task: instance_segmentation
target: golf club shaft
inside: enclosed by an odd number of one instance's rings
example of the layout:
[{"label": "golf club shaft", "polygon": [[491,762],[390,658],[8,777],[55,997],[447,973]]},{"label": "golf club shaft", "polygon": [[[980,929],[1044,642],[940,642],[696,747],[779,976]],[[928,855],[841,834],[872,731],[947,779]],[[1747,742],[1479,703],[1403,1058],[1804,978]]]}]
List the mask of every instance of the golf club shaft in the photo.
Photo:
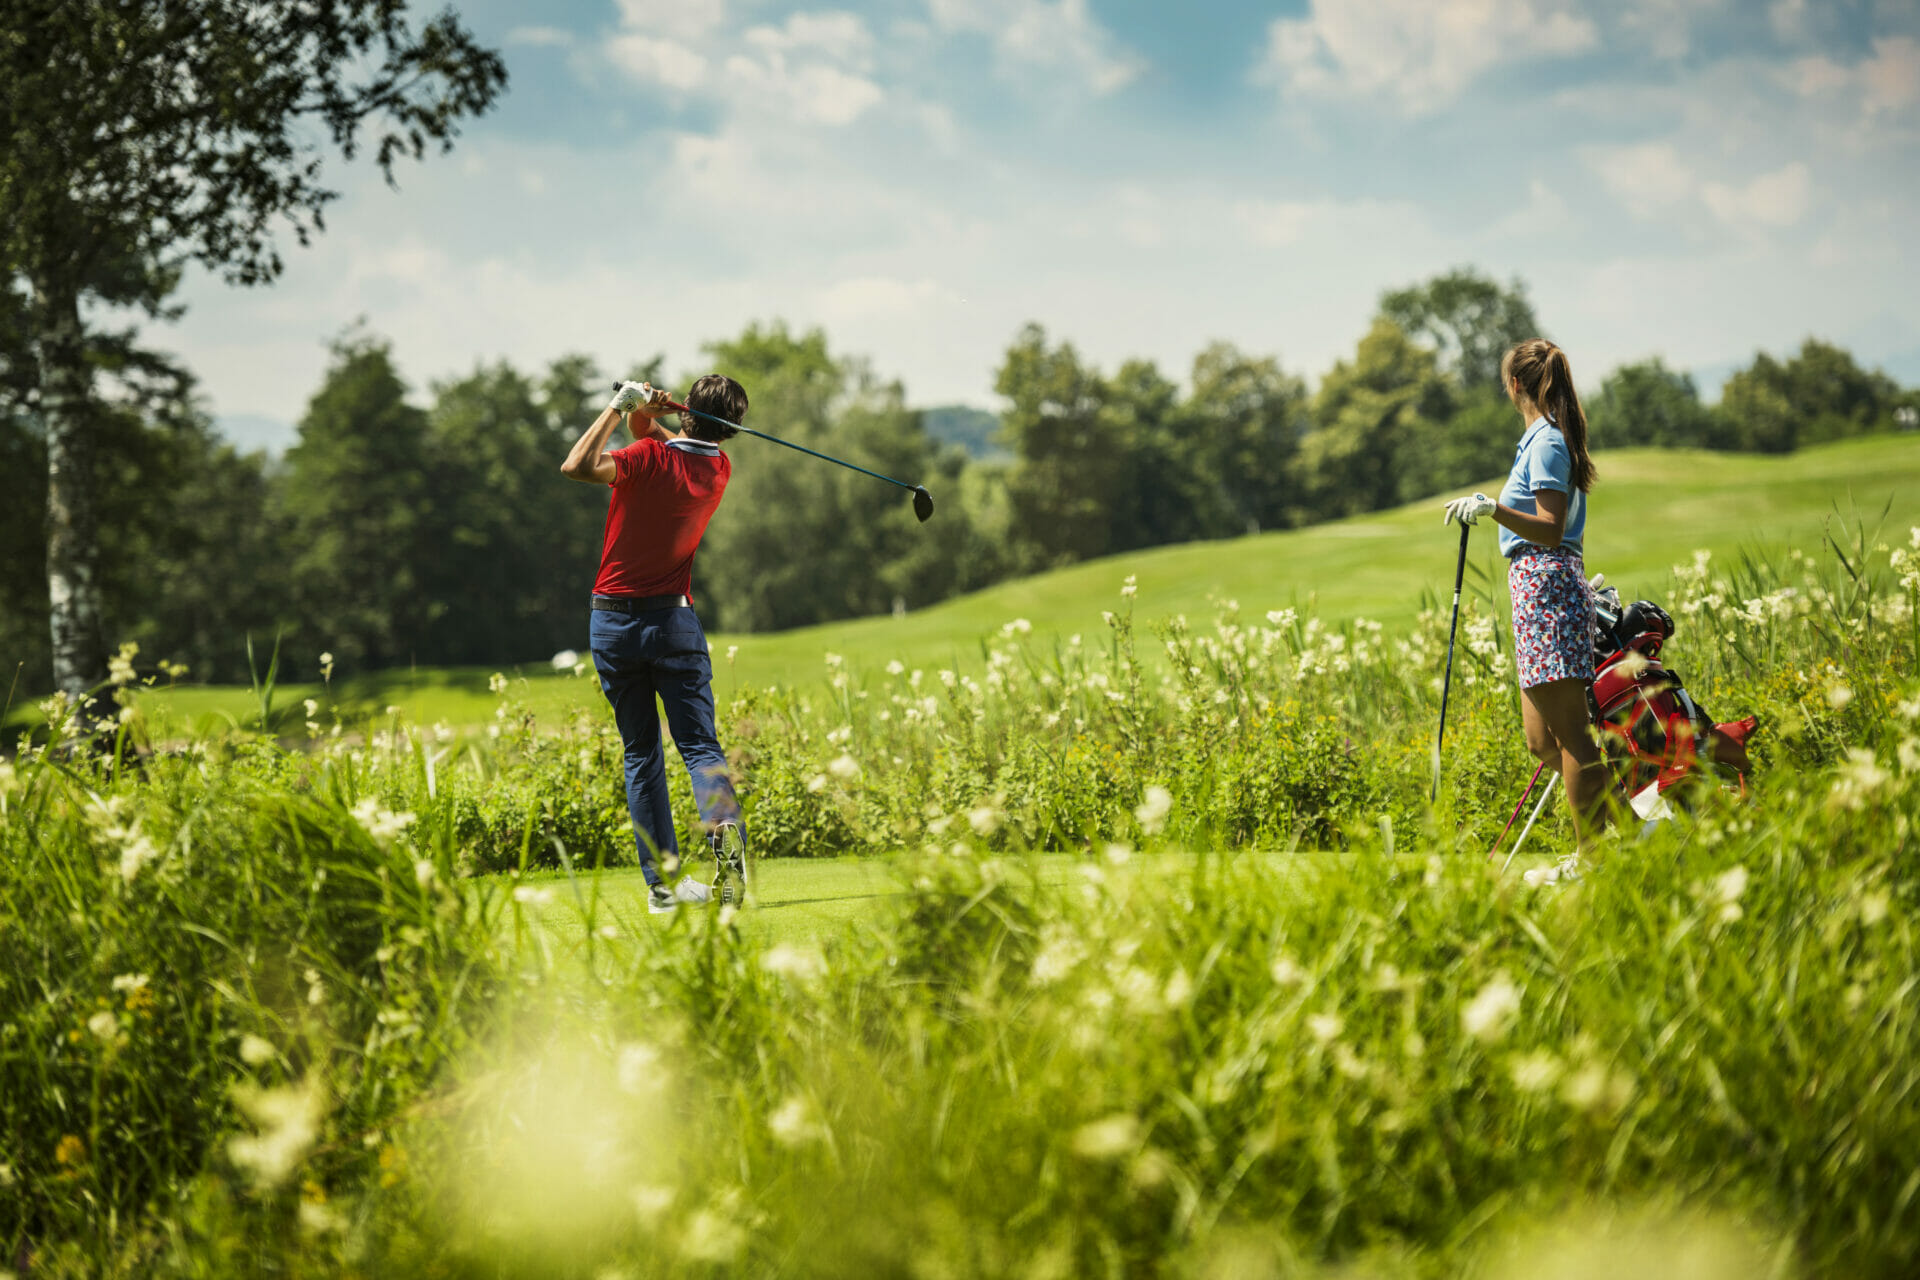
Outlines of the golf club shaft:
[{"label": "golf club shaft", "polygon": [[1547,763],[1543,761],[1538,764],[1514,810],[1488,855],[1488,861],[1492,860],[1517,818],[1520,811],[1525,805]]},{"label": "golf club shaft", "polygon": [[910,492],[916,491],[919,487],[794,443],[691,408],[681,403],[669,399],[664,402],[668,408],[697,417],[751,436],[772,442],[897,486]]},{"label": "golf club shaft", "polygon": [[1534,826],[1552,795],[1555,782],[1559,780],[1559,774],[1550,776],[1528,821],[1519,834],[1502,865],[1502,874],[1506,871],[1517,852]]},{"label": "golf club shaft", "polygon": [[1447,658],[1443,683],[1443,692],[1438,733],[1436,738],[1434,764],[1433,796],[1437,798],[1441,772],[1445,728],[1460,603],[1468,544],[1469,526],[1462,520],[1454,586]]}]

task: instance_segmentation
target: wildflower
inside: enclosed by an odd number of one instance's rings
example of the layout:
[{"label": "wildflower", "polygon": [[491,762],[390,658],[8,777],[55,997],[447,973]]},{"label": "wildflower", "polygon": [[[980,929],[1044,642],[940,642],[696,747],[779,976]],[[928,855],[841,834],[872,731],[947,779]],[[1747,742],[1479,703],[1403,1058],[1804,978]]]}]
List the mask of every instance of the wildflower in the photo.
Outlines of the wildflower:
[{"label": "wildflower", "polygon": [[1864,926],[1871,927],[1885,919],[1889,912],[1890,904],[1889,896],[1885,890],[1878,890],[1860,895],[1857,906],[1860,921]]},{"label": "wildflower", "polygon": [[128,641],[120,645],[118,653],[109,659],[109,682],[117,686],[125,685],[135,680],[136,674],[132,660],[139,650],[137,642]]},{"label": "wildflower", "polygon": [[503,694],[507,691],[509,684],[507,677],[501,672],[495,672],[489,678],[488,686],[490,691],[496,695]]},{"label": "wildflower", "polygon": [[768,1119],[768,1128],[775,1141],[783,1146],[791,1148],[825,1140],[829,1133],[810,1104],[798,1095],[786,1100]]},{"label": "wildflower", "polygon": [[760,966],[766,972],[798,980],[808,980],[819,976],[825,971],[825,962],[818,953],[801,949],[786,943],[781,943],[767,950],[761,955]]},{"label": "wildflower", "polygon": [[1306,1021],[1307,1029],[1316,1041],[1324,1045],[1336,1039],[1344,1029],[1344,1021],[1337,1013],[1328,1012],[1308,1016]]},{"label": "wildflower", "polygon": [[1113,842],[1106,845],[1103,852],[1106,860],[1110,865],[1117,866],[1123,865],[1131,859],[1133,851],[1131,846],[1122,842]]},{"label": "wildflower", "polygon": [[833,776],[843,781],[851,781],[859,776],[861,769],[857,761],[849,754],[844,753],[829,763],[828,770]]},{"label": "wildflower", "polygon": [[118,1033],[119,1027],[117,1016],[110,1011],[100,1011],[91,1016],[86,1024],[88,1029],[96,1038],[110,1043]]},{"label": "wildflower", "polygon": [[1269,610],[1265,616],[1268,624],[1276,629],[1290,629],[1296,621],[1296,614],[1294,609]]},{"label": "wildflower", "polygon": [[129,973],[115,976],[112,980],[111,985],[112,990],[130,994],[147,988],[150,982],[149,975],[142,973]]},{"label": "wildflower", "polygon": [[436,868],[430,859],[416,859],[413,866],[417,884],[423,888],[432,885],[436,877]]},{"label": "wildflower", "polygon": [[383,844],[388,844],[403,833],[415,820],[414,815],[407,812],[395,812],[385,809],[376,798],[370,796],[355,805],[351,811],[352,815],[375,840]]},{"label": "wildflower", "polygon": [[1172,806],[1172,796],[1166,788],[1156,785],[1146,787],[1143,803],[1135,808],[1134,815],[1144,831],[1150,835],[1158,834],[1163,828]]},{"label": "wildflower", "polygon": [[1906,738],[1897,747],[1897,756],[1903,773],[1912,776],[1920,775],[1920,739]]},{"label": "wildflower", "polygon": [[1085,957],[1085,952],[1078,939],[1069,929],[1049,930],[1035,958],[1031,972],[1031,979],[1035,985],[1050,985],[1068,975]]},{"label": "wildflower", "polygon": [[254,1135],[238,1135],[228,1141],[228,1157],[264,1188],[279,1185],[300,1164],[319,1136],[324,1100],[317,1082],[311,1076],[294,1087],[265,1090],[250,1086],[235,1088],[235,1102],[257,1129]]},{"label": "wildflower", "polygon": [[136,824],[122,850],[118,865],[118,871],[123,881],[130,884],[145,866],[159,857],[159,852],[148,837],[140,833]]},{"label": "wildflower", "polygon": [[1701,894],[1705,905],[1718,908],[1717,917],[1722,922],[1730,923],[1739,920],[1744,913],[1738,902],[1749,882],[1749,874],[1744,866],[1735,866],[1717,877]]},{"label": "wildflower", "polygon": [[552,667],[557,673],[573,669],[581,660],[577,651],[570,649],[565,649],[554,654],[550,661]]},{"label": "wildflower", "polygon": [[320,707],[320,703],[316,700],[311,698],[303,699],[303,706],[306,718],[310,721],[316,717]]},{"label": "wildflower", "polygon": [[1115,614],[1111,611],[1107,611],[1103,610],[1101,615],[1106,625],[1112,627],[1116,625],[1117,619]]},{"label": "wildflower", "polygon": [[308,985],[307,999],[310,1005],[317,1006],[323,1003],[325,998],[325,988],[324,983],[318,971],[312,968],[304,970],[304,978]]},{"label": "wildflower", "polygon": [[746,1229],[736,1220],[737,1208],[732,1197],[722,1197],[713,1204],[694,1213],[686,1221],[680,1244],[682,1254],[694,1261],[721,1264],[732,1263],[746,1243]]},{"label": "wildflower", "polygon": [[87,1153],[84,1141],[76,1135],[66,1134],[60,1139],[56,1146],[54,1156],[57,1165],[70,1167],[78,1166],[86,1161]]},{"label": "wildflower", "polygon": [[1131,1114],[1118,1113],[1084,1124],[1075,1130],[1070,1139],[1070,1148],[1075,1155],[1091,1160],[1112,1160],[1132,1153],[1139,1145],[1142,1136],[1139,1121]]},{"label": "wildflower", "polygon": [[272,1043],[257,1035],[249,1033],[242,1036],[238,1051],[243,1062],[250,1066],[257,1067],[274,1060],[279,1054]]},{"label": "wildflower", "polygon": [[1842,709],[1850,703],[1854,695],[1852,689],[1844,683],[1836,682],[1829,686],[1826,692],[1826,699],[1830,707],[1836,711]]},{"label": "wildflower", "polygon": [[843,656],[836,653],[828,652],[824,654],[825,665],[830,669],[838,669],[842,667],[844,660]]},{"label": "wildflower", "polygon": [[992,836],[1002,826],[1003,814],[996,808],[989,804],[972,809],[968,815],[969,824],[977,835],[983,838]]},{"label": "wildflower", "polygon": [[809,793],[818,794],[824,790],[828,784],[828,780],[825,774],[816,774],[807,781],[806,788]]},{"label": "wildflower", "polygon": [[516,903],[541,906],[551,903],[554,895],[552,889],[528,885],[521,885],[514,888],[512,896]]},{"label": "wildflower", "polygon": [[1290,956],[1282,954],[1273,961],[1269,970],[1271,978],[1277,985],[1284,986],[1303,984],[1309,976]]},{"label": "wildflower", "polygon": [[1133,598],[1137,593],[1137,586],[1136,575],[1129,574],[1123,581],[1120,593],[1123,598]]},{"label": "wildflower", "polygon": [[1519,993],[1505,973],[1496,974],[1461,1011],[1462,1029],[1473,1038],[1490,1042],[1503,1038],[1520,1009]]},{"label": "wildflower", "polygon": [[888,674],[896,677],[902,674],[906,671],[905,665],[897,659],[888,661],[885,669]]},{"label": "wildflower", "polygon": [[319,656],[319,663],[323,681],[329,681],[334,667],[334,656],[329,652],[322,652]]},{"label": "wildflower", "polygon": [[1583,1111],[1591,1111],[1604,1108],[1617,1111],[1626,1104],[1632,1088],[1632,1078],[1624,1073],[1614,1073],[1600,1062],[1589,1062],[1566,1077],[1561,1087],[1561,1097],[1570,1106]]},{"label": "wildflower", "polygon": [[1524,1092],[1539,1093],[1551,1089],[1559,1080],[1563,1071],[1562,1062],[1552,1053],[1543,1048],[1527,1054],[1514,1057],[1509,1064],[1510,1073],[1516,1088]]},{"label": "wildflower", "polygon": [[1830,807],[1858,810],[1889,781],[1890,775],[1880,767],[1872,751],[1857,748],[1849,750],[1847,762],[1838,769],[1828,801]]}]

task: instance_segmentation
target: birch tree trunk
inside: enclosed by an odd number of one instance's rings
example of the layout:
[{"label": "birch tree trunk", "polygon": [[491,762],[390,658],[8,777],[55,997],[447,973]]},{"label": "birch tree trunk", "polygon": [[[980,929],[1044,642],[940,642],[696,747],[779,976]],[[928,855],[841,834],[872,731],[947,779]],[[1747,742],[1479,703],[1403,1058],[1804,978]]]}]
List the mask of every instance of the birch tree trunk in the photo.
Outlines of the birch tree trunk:
[{"label": "birch tree trunk", "polygon": [[87,363],[76,288],[61,280],[36,280],[35,298],[40,324],[38,347],[42,415],[46,426],[48,467],[47,552],[53,676],[56,687],[77,701],[105,680],[107,663],[103,631],[94,486],[94,432],[90,429],[92,372]]}]

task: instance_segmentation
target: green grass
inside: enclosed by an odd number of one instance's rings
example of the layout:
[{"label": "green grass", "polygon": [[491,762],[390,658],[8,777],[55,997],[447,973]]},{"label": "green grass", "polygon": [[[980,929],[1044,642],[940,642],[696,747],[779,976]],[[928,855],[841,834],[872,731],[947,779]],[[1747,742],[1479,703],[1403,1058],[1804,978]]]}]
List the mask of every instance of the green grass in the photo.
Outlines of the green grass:
[{"label": "green grass", "polygon": [[[1220,600],[1237,600],[1253,618],[1273,608],[1308,606],[1329,622],[1364,616],[1391,624],[1407,622],[1428,602],[1448,595],[1457,541],[1440,523],[1438,500],[1424,500],[1399,509],[1298,530],[1127,553],[1003,584],[900,617],[868,618],[779,633],[713,636],[716,692],[723,701],[747,686],[819,684],[825,675],[824,654],[837,653],[854,672],[871,675],[895,659],[910,667],[979,669],[982,643],[1012,619],[1027,618],[1037,639],[1101,632],[1100,611],[1116,607],[1121,580],[1130,573],[1138,580],[1143,622],[1178,613],[1204,618]],[[1818,549],[1824,522],[1835,513],[1887,516],[1889,531],[1920,524],[1920,450],[1911,437],[1880,437],[1771,456],[1642,449],[1599,454],[1600,481],[1591,500],[1585,561],[1590,572],[1604,571],[1626,598],[1664,595],[1668,570],[1704,548],[1723,561],[1745,550]],[[491,668],[396,670],[336,681],[331,695],[351,719],[399,706],[414,723],[472,727],[488,721],[499,702],[486,688]],[[230,722],[258,723],[252,694],[243,688],[189,686],[144,698],[156,738],[208,732]],[[594,681],[557,675],[545,663],[507,667],[518,701],[546,721],[601,704]],[[1506,589],[1492,529],[1473,534],[1468,587],[1504,602]],[[330,696],[316,682],[280,686],[278,732],[300,734],[299,700]],[[8,727],[39,719],[29,706],[13,710]]]}]

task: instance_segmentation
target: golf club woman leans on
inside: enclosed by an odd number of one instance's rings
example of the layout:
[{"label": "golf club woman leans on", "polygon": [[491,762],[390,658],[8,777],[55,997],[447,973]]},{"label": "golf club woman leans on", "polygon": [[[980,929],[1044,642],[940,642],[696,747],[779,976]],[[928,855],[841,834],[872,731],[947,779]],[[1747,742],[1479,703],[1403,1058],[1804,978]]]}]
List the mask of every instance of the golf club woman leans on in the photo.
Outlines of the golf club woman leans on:
[{"label": "golf club woman leans on", "polygon": [[[1604,821],[1606,777],[1601,754],[1590,732],[1586,689],[1592,678],[1593,603],[1582,560],[1587,495],[1596,475],[1587,447],[1587,426],[1564,350],[1539,337],[1520,343],[1505,354],[1500,371],[1505,392],[1526,424],[1510,474],[1497,502],[1479,493],[1447,503],[1445,519],[1471,524],[1489,514],[1500,527],[1499,550],[1509,559],[1516,656],[1528,748],[1536,758],[1560,769],[1582,849]],[[1580,874],[1577,852],[1550,870],[1528,874],[1529,883],[1550,883]]]},{"label": "golf club woman leans on", "polygon": [[[746,887],[740,811],[726,757],[717,740],[708,643],[690,600],[694,554],[731,477],[731,462],[717,445],[736,431],[685,413],[680,434],[664,427],[665,393],[628,381],[572,449],[561,469],[569,479],[611,487],[601,561],[591,600],[591,653],[624,743],[625,781],[641,869],[649,887],[649,911],[671,912],[681,898],[697,901],[706,895],[687,880],[677,894],[662,879],[678,863],[678,847],[667,782],[656,696],[664,706],[669,730],[691,777],[696,803],[716,856],[722,902],[739,902]],[[749,408],[745,390],[731,378],[711,374],[693,383],[686,407],[738,423]],[[635,443],[610,453],[604,447],[623,414]]]}]

